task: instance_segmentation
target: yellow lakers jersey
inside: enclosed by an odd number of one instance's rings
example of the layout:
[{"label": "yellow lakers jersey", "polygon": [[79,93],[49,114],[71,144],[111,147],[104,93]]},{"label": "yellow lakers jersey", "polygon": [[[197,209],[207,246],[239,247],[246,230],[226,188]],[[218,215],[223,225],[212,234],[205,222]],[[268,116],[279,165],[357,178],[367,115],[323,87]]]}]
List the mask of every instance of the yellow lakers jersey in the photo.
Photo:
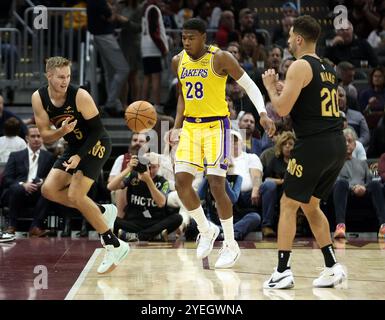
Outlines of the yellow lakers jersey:
[{"label": "yellow lakers jersey", "polygon": [[200,59],[194,60],[183,50],[180,59],[178,69],[178,77],[181,84],[185,105],[184,116],[201,118],[205,117],[222,116],[229,116],[228,105],[225,98],[225,94],[227,75],[223,76],[216,73],[213,66],[214,54],[220,49],[210,45],[206,52]]}]

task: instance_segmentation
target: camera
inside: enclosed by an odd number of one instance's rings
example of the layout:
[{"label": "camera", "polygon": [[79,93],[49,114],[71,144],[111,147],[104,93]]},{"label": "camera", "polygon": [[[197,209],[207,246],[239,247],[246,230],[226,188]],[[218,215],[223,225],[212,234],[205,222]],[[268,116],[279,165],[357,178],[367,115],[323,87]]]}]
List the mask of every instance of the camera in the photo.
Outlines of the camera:
[{"label": "camera", "polygon": [[147,166],[147,165],[140,162],[139,162],[137,166],[135,167],[135,171],[139,172],[137,173],[142,173],[146,172],[148,167]]},{"label": "camera", "polygon": [[147,171],[148,167],[149,160],[142,156],[140,156],[134,155],[133,158],[137,158],[138,160],[138,164],[133,168],[136,172],[141,173],[143,173]]}]

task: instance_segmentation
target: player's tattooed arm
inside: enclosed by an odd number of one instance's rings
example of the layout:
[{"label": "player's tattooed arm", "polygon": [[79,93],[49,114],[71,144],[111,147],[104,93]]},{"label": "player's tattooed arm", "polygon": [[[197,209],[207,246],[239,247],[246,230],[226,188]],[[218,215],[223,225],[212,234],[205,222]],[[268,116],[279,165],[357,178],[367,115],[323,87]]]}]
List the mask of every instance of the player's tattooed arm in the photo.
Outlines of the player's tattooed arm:
[{"label": "player's tattooed arm", "polygon": [[60,128],[55,129],[51,128],[51,123],[48,115],[44,108],[38,91],[35,91],[32,96],[32,106],[34,114],[35,121],[38,128],[41,136],[44,142],[49,144],[54,142],[58,140],[66,134],[72,131],[75,127],[77,123],[77,120],[69,122],[69,118],[65,119],[62,124]]}]

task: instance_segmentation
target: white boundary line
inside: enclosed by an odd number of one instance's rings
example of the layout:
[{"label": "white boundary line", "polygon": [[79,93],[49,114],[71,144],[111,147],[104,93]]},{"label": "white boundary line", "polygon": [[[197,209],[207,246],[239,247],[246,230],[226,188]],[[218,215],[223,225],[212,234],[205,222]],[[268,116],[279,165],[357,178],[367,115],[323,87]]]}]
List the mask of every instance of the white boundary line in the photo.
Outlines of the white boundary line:
[{"label": "white boundary line", "polygon": [[67,294],[64,300],[73,300],[73,299],[79,290],[85,279],[95,262],[95,261],[103,249],[101,248],[97,248],[94,252],[84,268],[76,281],[70,290]]}]

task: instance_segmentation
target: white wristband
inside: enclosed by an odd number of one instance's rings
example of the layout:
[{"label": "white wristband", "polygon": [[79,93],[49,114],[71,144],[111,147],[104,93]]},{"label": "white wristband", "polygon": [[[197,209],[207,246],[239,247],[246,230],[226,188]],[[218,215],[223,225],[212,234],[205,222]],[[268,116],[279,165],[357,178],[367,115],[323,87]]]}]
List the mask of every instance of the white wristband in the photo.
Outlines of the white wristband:
[{"label": "white wristband", "polygon": [[236,80],[239,85],[244,88],[244,89],[252,102],[260,115],[263,112],[267,113],[266,111],[263,97],[259,89],[246,72],[244,72],[242,76],[237,80]]}]

